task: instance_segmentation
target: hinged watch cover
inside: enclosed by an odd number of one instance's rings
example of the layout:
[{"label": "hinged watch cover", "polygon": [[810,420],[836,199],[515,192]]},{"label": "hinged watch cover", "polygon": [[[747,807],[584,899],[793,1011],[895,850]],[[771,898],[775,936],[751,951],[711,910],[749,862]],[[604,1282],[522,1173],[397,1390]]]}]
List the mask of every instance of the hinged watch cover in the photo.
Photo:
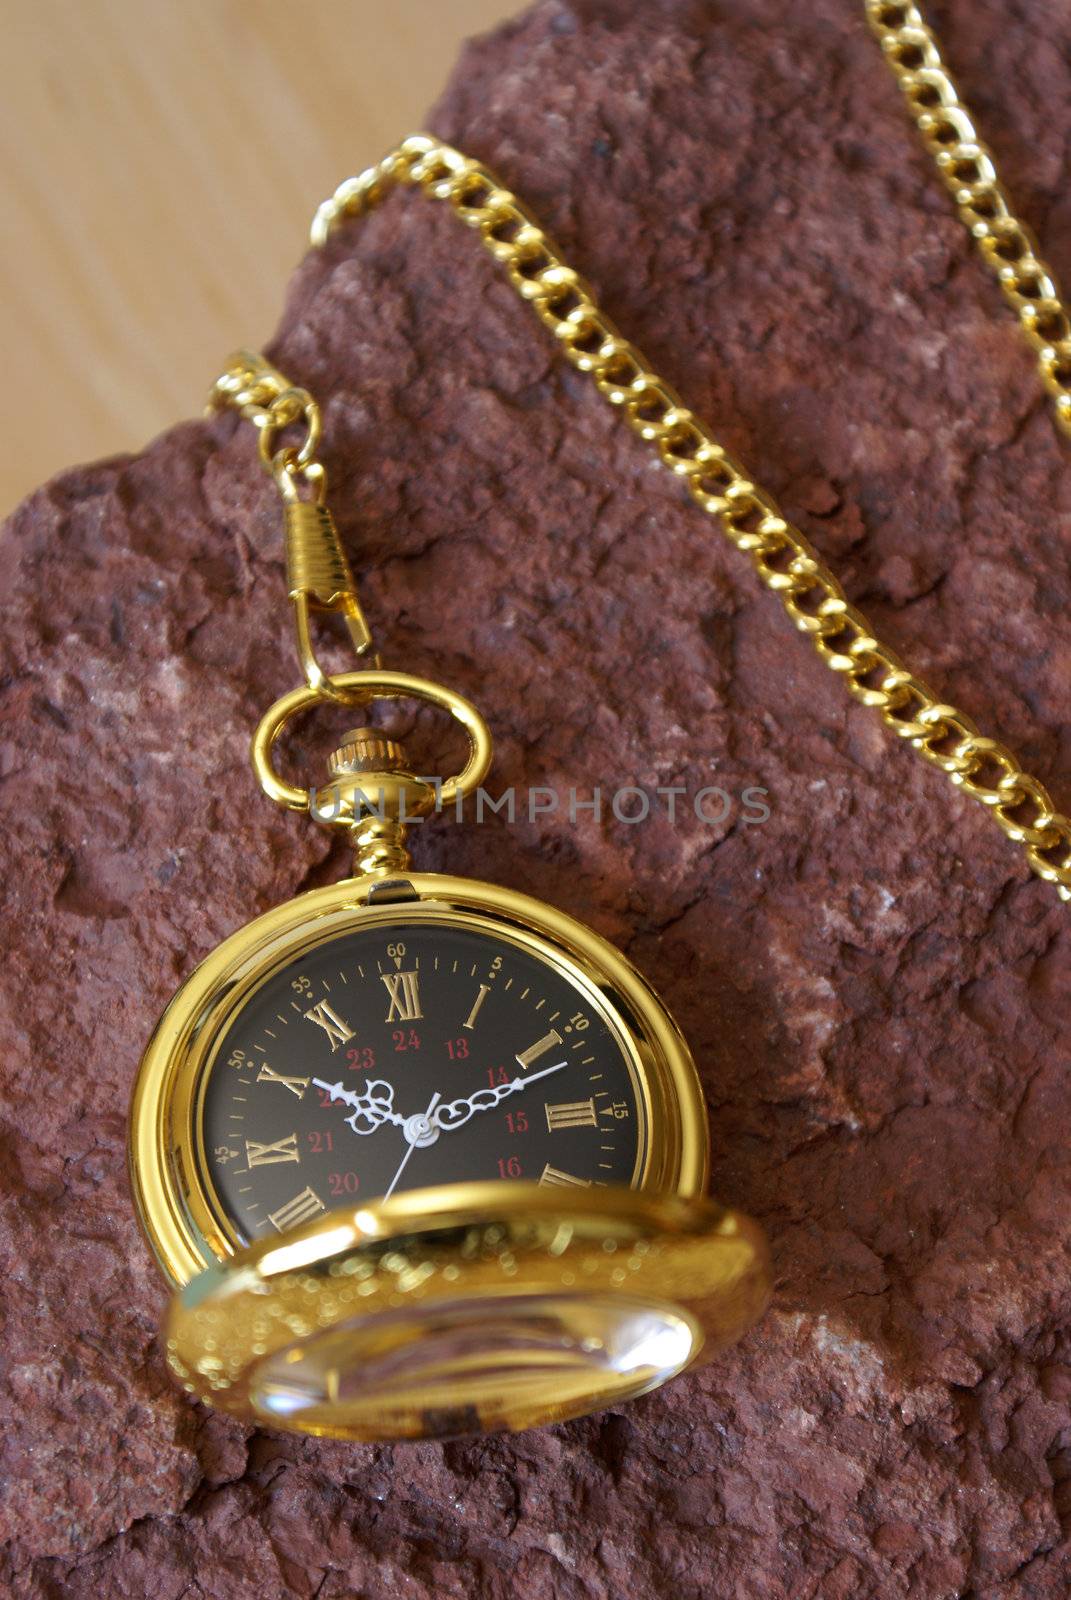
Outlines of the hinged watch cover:
[{"label": "hinged watch cover", "polygon": [[197,1275],[171,1302],[165,1331],[169,1364],[188,1391],[231,1413],[272,1426],[353,1439],[421,1438],[518,1429],[559,1421],[641,1394],[737,1339],[761,1312],[767,1299],[768,1261],[762,1234],[750,1221],[707,1200],[607,1187],[573,1194],[528,1183],[485,1182],[409,1191],[351,1211],[334,1211],[279,1239],[265,1239]]}]

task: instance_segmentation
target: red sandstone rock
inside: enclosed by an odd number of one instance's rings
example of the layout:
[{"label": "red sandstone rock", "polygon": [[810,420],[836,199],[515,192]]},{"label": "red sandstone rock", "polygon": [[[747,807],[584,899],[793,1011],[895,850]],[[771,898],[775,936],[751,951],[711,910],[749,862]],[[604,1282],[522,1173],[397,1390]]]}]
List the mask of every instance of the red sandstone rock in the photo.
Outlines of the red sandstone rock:
[{"label": "red sandstone rock", "polygon": [[[489,876],[563,905],[623,944],[669,1000],[693,1042],[712,1110],[715,1191],[764,1220],[777,1252],[779,1294],[762,1327],[720,1363],[618,1412],[520,1438],[372,1450],[250,1434],[189,1405],[167,1384],[154,1334],[164,1292],[134,1226],[124,1174],[124,1112],[139,1052],[158,1010],[197,959],[240,922],[341,867],[327,839],[259,800],[246,766],[247,736],[269,698],[289,687],[276,504],[246,426],[184,424],[137,456],[69,471],[30,498],[5,530],[0,763],[5,798],[2,1136],[2,1524],[7,1592],[19,1597],[560,1597],[565,1600],[1061,1597],[1069,1591],[1071,1341],[1068,1336],[1069,916],[986,819],[847,699],[740,560],[552,346],[446,211],[402,197],[299,268],[274,350],[280,365],[324,399],[333,501],[391,663],[442,677],[479,701],[498,735],[497,783],[764,785],[773,811],[765,826],[566,821],[425,830],[420,864]],[[897,649],[1071,800],[1071,473],[1026,352],[930,172],[860,15],[851,3],[546,3],[466,52],[431,126],[494,167],[535,206],[622,326],[796,515]],[[1049,257],[1071,280],[1071,19],[1038,1],[950,0],[940,11],[949,56]]]}]

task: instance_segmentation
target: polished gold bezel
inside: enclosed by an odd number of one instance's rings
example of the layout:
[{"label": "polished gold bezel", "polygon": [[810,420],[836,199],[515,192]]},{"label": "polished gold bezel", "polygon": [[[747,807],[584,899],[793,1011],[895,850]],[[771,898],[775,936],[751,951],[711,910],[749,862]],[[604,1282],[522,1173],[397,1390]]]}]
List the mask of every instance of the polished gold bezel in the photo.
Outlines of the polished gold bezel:
[{"label": "polished gold bezel", "polygon": [[641,1094],[647,1123],[645,1160],[635,1188],[691,1196],[706,1190],[709,1143],[705,1107],[690,1053],[672,1018],[643,979],[619,952],[582,924],[535,899],[498,886],[445,875],[409,874],[405,879],[417,898],[370,905],[371,891],[383,892],[381,877],[350,879],[297,897],[241,928],[206,958],[177,993],[158,1024],[141,1063],[131,1109],[130,1172],[139,1219],[161,1267],[173,1285],[182,1285],[210,1265],[234,1255],[242,1244],[215,1197],[200,1145],[198,1106],[212,1054],[237,1007],[281,960],[358,920],[362,924],[408,918],[480,921],[553,963],[596,1000],[625,1047]]}]

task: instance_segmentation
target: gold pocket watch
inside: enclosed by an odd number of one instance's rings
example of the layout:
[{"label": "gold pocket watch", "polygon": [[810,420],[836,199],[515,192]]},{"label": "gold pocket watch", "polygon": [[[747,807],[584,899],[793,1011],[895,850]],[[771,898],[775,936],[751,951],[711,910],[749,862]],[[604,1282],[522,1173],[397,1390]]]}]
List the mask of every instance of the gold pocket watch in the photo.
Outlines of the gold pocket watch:
[{"label": "gold pocket watch", "polygon": [[[762,1313],[770,1288],[763,1235],[749,1219],[706,1199],[709,1141],[704,1101],[688,1047],[662,1003],[620,952],[575,920],[530,897],[491,884],[410,870],[405,825],[465,802],[488,776],[492,740],[480,712],[461,695],[428,680],[380,668],[324,492],[318,406],[261,357],[239,353],[218,382],[213,397],[258,424],[261,454],[284,496],[288,580],[305,683],[270,707],[252,739],[253,768],[270,799],[350,836],[355,875],[271,910],[224,941],[186,981],[161,1018],[140,1065],[131,1112],[131,1181],[142,1226],[174,1293],[164,1331],[169,1366],[191,1394],[249,1420],[317,1434],[369,1440],[517,1429],[572,1417],[647,1391],[733,1341]],[[468,735],[468,761],[443,782],[417,776],[400,745],[366,719],[370,705],[397,698],[426,703],[455,719]],[[278,774],[274,746],[292,718],[334,704],[363,716],[331,757],[325,784],[306,792]],[[360,669],[328,675],[315,656],[312,613],[343,616]],[[294,425],[305,428],[301,445],[278,441]]]},{"label": "gold pocket watch", "polygon": [[[767,1295],[766,1249],[754,1224],[703,1199],[709,1155],[705,1109],[690,1054],[670,1016],[629,962],[589,929],[535,899],[486,883],[408,870],[403,823],[470,791],[487,771],[491,744],[479,713],[459,696],[418,678],[372,670],[336,676],[331,687],[349,697],[411,696],[449,708],[471,732],[471,758],[440,791],[408,770],[400,747],[373,728],[355,729],[332,758],[332,781],[303,802],[317,817],[354,835],[357,875],[298,897],[238,930],[200,965],[169,1005],[144,1056],[132,1105],[132,1179],[142,1223],[165,1273],[176,1288],[166,1334],[170,1366],[192,1392],[224,1409],[273,1425],[351,1438],[417,1437],[518,1428],[573,1416],[651,1388],[738,1336],[760,1313]],[[259,728],[254,757],[269,787],[285,787],[264,763],[284,721],[321,700],[319,690],[302,689],[277,704]]]}]

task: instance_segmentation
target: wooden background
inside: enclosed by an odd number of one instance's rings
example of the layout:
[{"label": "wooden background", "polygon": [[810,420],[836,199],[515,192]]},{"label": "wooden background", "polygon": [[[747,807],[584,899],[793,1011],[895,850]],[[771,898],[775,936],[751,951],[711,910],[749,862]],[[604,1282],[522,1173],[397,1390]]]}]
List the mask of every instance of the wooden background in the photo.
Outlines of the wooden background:
[{"label": "wooden background", "polygon": [[366,0],[151,0],[4,0],[0,8],[7,58],[0,109],[0,166],[6,238],[0,261],[0,342],[6,366],[5,450],[0,455],[0,515],[49,474],[73,462],[136,447],[175,420],[198,412],[215,371],[232,348],[266,339],[279,313],[288,276],[303,252],[312,211],[342,178],[372,163],[403,135],[416,129],[447,78],[462,38],[491,26],[515,8],[506,0],[393,0],[385,8]]}]

